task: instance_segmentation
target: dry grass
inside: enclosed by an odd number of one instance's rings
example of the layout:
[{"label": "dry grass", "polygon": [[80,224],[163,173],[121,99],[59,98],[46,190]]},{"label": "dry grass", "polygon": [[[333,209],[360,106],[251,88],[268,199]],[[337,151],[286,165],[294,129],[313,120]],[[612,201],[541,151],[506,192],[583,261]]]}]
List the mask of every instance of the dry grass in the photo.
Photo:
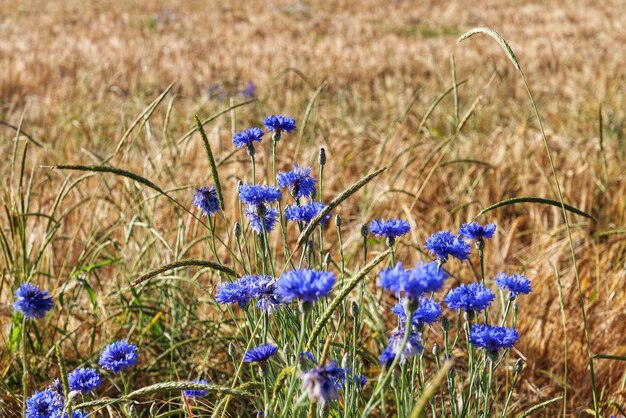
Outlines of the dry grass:
[{"label": "dry grass", "polygon": [[[327,197],[337,193],[373,168],[389,163],[400,149],[413,145],[382,177],[339,208],[349,234],[347,246],[358,252],[359,225],[374,216],[400,214],[411,220],[412,232],[399,255],[408,261],[420,257],[409,245],[421,246],[430,233],[468,221],[484,207],[508,197],[531,196],[555,198],[548,161],[522,85],[514,69],[492,41],[479,38],[455,47],[456,36],[477,25],[495,28],[509,41],[528,77],[546,125],[567,202],[597,217],[598,223],[572,216],[573,234],[595,353],[626,355],[625,312],[626,247],[623,234],[600,236],[603,231],[626,229],[625,60],[621,49],[626,41],[626,20],[622,1],[525,2],[480,0],[468,6],[458,2],[358,1],[278,2],[156,1],[143,4],[119,0],[58,2],[27,0],[15,3],[4,0],[0,4],[0,120],[17,126],[23,114],[23,129],[44,145],[29,149],[26,174],[33,182],[32,211],[48,212],[67,173],[39,168],[54,163],[98,164],[111,153],[134,118],[173,80],[176,85],[145,127],[135,131],[110,164],[141,174],[165,189],[186,185],[172,194],[188,204],[191,186],[202,184],[210,178],[200,140],[196,137],[177,147],[173,145],[192,125],[194,112],[205,117],[229,105],[228,97],[207,97],[207,90],[215,82],[235,92],[251,79],[257,86],[258,101],[237,110],[235,121],[228,112],[207,127],[218,161],[230,153],[232,125],[241,130],[268,113],[288,113],[300,120],[316,88],[326,80],[301,140],[282,140],[282,168],[294,161],[313,162],[321,145],[327,148],[329,157],[325,187]],[[486,217],[500,229],[488,253],[487,272],[492,277],[500,270],[523,272],[533,279],[535,295],[520,302],[521,343],[516,347],[528,363],[512,406],[516,411],[563,393],[563,340],[568,336],[568,411],[579,414],[592,403],[579,307],[567,240],[558,208],[523,204],[496,210]],[[56,295],[70,273],[107,253],[121,257],[120,267],[105,269],[100,280],[116,284],[176,257],[179,241],[189,242],[200,234],[189,216],[176,212],[164,199],[156,200],[136,219],[137,202],[153,192],[140,193],[132,183],[107,176],[91,178],[70,193],[62,205],[67,215],[39,270]],[[460,117],[482,96],[460,134],[428,163],[426,156],[453,133],[456,123],[451,95],[441,103],[420,133],[416,129],[429,104],[451,84],[449,55],[455,53],[458,80],[468,79],[460,88]],[[611,411],[610,402],[626,405],[624,363],[598,359],[596,374],[606,411]],[[0,126],[4,202],[16,196],[13,130]],[[245,154],[239,152],[220,168],[228,205],[234,206],[236,181],[247,173]],[[554,269],[561,275],[566,306],[567,330],[562,324]],[[33,220],[29,227],[35,244],[39,242],[45,223]],[[94,317],[75,317],[69,327],[91,327]],[[268,147],[258,153],[262,169],[271,170]],[[604,141],[600,151],[598,109],[603,105]],[[415,91],[418,99],[397,125],[392,122],[402,115]],[[104,340],[118,328],[106,324],[98,332]],[[2,304],[9,303],[11,292],[1,289]],[[113,251],[112,242],[124,242],[122,251]],[[198,281],[207,288],[210,280],[201,275]],[[107,286],[95,286],[103,299]],[[172,104],[171,118],[166,122],[166,108]],[[465,159],[479,160],[487,164],[458,162]],[[138,230],[131,240],[125,234],[134,228]],[[468,280],[473,269],[464,267]]]}]

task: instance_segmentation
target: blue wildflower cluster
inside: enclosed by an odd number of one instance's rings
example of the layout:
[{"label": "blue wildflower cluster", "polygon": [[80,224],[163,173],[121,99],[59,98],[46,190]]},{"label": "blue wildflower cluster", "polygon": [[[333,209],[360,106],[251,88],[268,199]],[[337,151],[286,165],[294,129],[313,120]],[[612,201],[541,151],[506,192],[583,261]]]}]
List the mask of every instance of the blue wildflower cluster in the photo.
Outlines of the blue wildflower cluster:
[{"label": "blue wildflower cluster", "polygon": [[271,357],[277,353],[278,347],[274,345],[270,344],[262,344],[247,351],[244,356],[244,362],[251,363],[264,363],[268,361]]},{"label": "blue wildflower cluster", "polygon": [[237,148],[241,148],[245,146],[248,147],[252,147],[254,142],[261,142],[265,132],[261,129],[257,127],[255,127],[239,132],[235,133],[233,137],[233,143]]},{"label": "blue wildflower cluster", "polygon": [[525,277],[521,275],[516,274],[509,276],[503,273],[499,273],[495,280],[496,284],[502,289],[510,291],[510,296],[513,300],[518,294],[529,294],[532,290],[530,280]]},{"label": "blue wildflower cluster", "polygon": [[[321,203],[314,201],[304,205],[290,205],[285,208],[285,217],[288,221],[308,223],[324,209],[328,206]],[[332,215],[329,213],[319,222],[322,224],[326,224]]]},{"label": "blue wildflower cluster", "polygon": [[[412,324],[419,329],[426,325],[433,325],[440,317],[442,313],[440,304],[432,298],[420,297],[418,307],[413,313]],[[404,307],[409,301],[405,299],[393,307],[391,311],[396,314],[401,322],[404,323],[407,321],[407,315]]]},{"label": "blue wildflower cluster", "polygon": [[200,209],[205,216],[212,216],[216,214],[220,209],[220,204],[218,198],[217,192],[215,186],[209,186],[211,187],[196,188],[196,192],[193,197],[194,197],[194,205],[199,209]]},{"label": "blue wildflower cluster", "polygon": [[418,264],[415,268],[406,271],[400,261],[395,267],[380,272],[379,277],[378,285],[397,294],[403,293],[408,298],[414,299],[424,294],[438,291],[444,285],[444,280],[448,277],[447,273],[443,270],[434,262]]},{"label": "blue wildflower cluster", "polygon": [[290,133],[296,130],[296,125],[295,120],[287,116],[279,115],[271,115],[264,118],[263,122],[267,130],[277,132],[285,132]]},{"label": "blue wildflower cluster", "polygon": [[410,227],[409,223],[405,221],[400,219],[388,220],[383,219],[381,220],[375,219],[370,223],[369,228],[370,232],[377,236],[381,236],[387,238],[394,238],[405,235],[410,231]]},{"label": "blue wildflower cluster", "polygon": [[114,373],[118,373],[137,364],[138,352],[138,347],[123,339],[112,343],[105,347],[100,356],[99,363],[101,367]]},{"label": "blue wildflower cluster", "polygon": [[468,286],[463,284],[449,292],[444,301],[451,309],[461,309],[468,311],[480,312],[487,308],[493,300],[495,296],[492,290],[478,283],[470,283]]}]

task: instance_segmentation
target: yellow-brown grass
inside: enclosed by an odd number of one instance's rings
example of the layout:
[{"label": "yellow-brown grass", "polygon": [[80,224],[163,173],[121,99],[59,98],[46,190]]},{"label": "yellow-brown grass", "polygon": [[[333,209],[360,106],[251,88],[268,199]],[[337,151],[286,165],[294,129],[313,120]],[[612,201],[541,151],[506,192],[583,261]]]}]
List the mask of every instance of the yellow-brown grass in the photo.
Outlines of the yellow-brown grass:
[{"label": "yellow-brown grass", "polygon": [[[422,247],[426,236],[440,229],[455,229],[490,204],[515,196],[556,197],[545,150],[518,75],[493,41],[477,38],[456,47],[455,38],[475,26],[488,26],[500,32],[510,42],[528,78],[544,118],[567,203],[594,215],[598,223],[572,215],[573,236],[588,314],[593,353],[626,355],[624,279],[626,258],[623,234],[601,236],[603,231],[626,229],[624,53],[626,18],[621,1],[538,1],[414,2],[395,0],[276,2],[161,1],[132,3],[120,0],[51,2],[31,0],[4,2],[0,16],[0,120],[16,126],[23,114],[23,129],[44,145],[29,149],[26,177],[33,180],[33,206],[42,213],[49,209],[67,173],[39,168],[54,163],[98,164],[112,153],[133,119],[173,80],[177,83],[145,128],[135,130],[111,164],[143,175],[165,189],[188,186],[172,194],[189,204],[190,186],[203,185],[210,177],[201,142],[196,136],[177,148],[173,143],[193,125],[193,113],[205,117],[228,106],[228,98],[208,97],[207,91],[214,82],[239,90],[251,79],[261,100],[237,110],[234,123],[229,112],[206,127],[218,161],[231,151],[232,124],[242,130],[269,113],[288,113],[300,121],[316,88],[326,80],[304,132],[280,141],[280,169],[294,162],[314,163],[320,145],[328,150],[324,195],[333,196],[374,168],[388,164],[403,147],[415,146],[382,176],[336,211],[345,219],[350,254],[358,254],[359,225],[375,216],[404,216],[413,228],[396,258],[411,262],[422,256],[409,245]],[[558,208],[521,204],[498,209],[481,219],[496,222],[499,232],[488,246],[487,277],[502,271],[524,273],[533,280],[534,295],[520,299],[520,343],[516,346],[528,364],[511,408],[517,411],[563,393],[564,340],[567,336],[569,411],[578,413],[591,406],[591,389],[580,310],[564,225]],[[56,294],[72,269],[90,257],[84,253],[108,234],[112,240],[124,240],[124,226],[134,216],[136,188],[128,181],[106,176],[88,179],[65,199],[63,208],[82,203],[65,218],[59,236],[43,258],[50,289]],[[420,133],[416,129],[429,104],[452,84],[449,56],[455,54],[458,80],[468,79],[459,89],[460,117],[483,95],[458,137],[426,163],[427,155],[451,135],[456,124],[451,94],[439,105]],[[107,269],[105,281],[121,281],[175,258],[160,241],[145,254],[139,241],[124,246],[123,269]],[[624,406],[625,362],[596,360],[596,377],[608,412],[610,401]],[[227,206],[235,208],[237,179],[249,177],[248,159],[241,151],[220,168]],[[16,195],[13,130],[0,125],[4,198]],[[179,221],[172,218],[172,207],[161,197],[149,219],[168,245],[175,247]],[[562,326],[555,272],[561,274],[568,329]],[[188,214],[181,219],[187,242],[199,235]],[[271,171],[269,148],[259,148],[259,170]],[[605,140],[600,151],[598,109],[603,106]],[[417,91],[417,100],[398,124],[394,123]],[[169,102],[173,108],[166,135],[161,135]],[[43,235],[43,223],[32,221],[30,233]],[[467,264],[458,276],[467,281],[475,274]],[[12,294],[2,288],[2,304],[9,304]],[[103,341],[114,328],[103,327]],[[487,164],[458,162],[470,158]],[[210,279],[199,277],[206,287]]]}]

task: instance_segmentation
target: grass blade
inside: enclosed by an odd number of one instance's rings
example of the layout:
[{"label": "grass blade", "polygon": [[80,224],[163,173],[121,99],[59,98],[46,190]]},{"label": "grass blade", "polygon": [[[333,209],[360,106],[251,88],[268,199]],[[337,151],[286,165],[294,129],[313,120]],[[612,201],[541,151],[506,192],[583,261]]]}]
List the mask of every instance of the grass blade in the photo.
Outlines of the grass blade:
[{"label": "grass blade", "polygon": [[328,205],[328,206],[318,213],[305,228],[300,235],[295,248],[299,248],[305,241],[322,219],[336,207],[366,184],[384,171],[385,171],[387,167],[383,167],[369,174],[349,187],[332,201]]},{"label": "grass blade", "polygon": [[591,215],[585,212],[570,205],[566,204],[562,204],[557,201],[549,199],[536,197],[517,197],[515,198],[507,199],[494,204],[486,208],[482,209],[476,217],[480,216],[494,209],[513,204],[524,203],[537,203],[550,205],[561,208],[563,206],[567,210],[578,215],[582,216],[597,222],[597,220]]},{"label": "grass blade", "polygon": [[536,405],[530,408],[522,414],[517,417],[518,418],[524,418],[529,416],[535,412],[548,406],[559,401],[564,397],[560,396],[555,398],[554,398]]},{"label": "grass blade", "polygon": [[218,171],[216,165],[213,153],[212,152],[208,138],[204,130],[201,122],[197,115],[195,115],[195,120],[197,129],[199,132],[203,141],[209,162],[211,173],[216,189],[217,195],[221,210],[224,211],[224,202],[222,193],[221,186],[218,175]]},{"label": "grass blade", "polygon": [[474,35],[479,34],[484,34],[489,36],[496,40],[500,45],[503,49],[508,58],[510,59],[517,70],[521,72],[521,67],[512,49],[502,36],[498,33],[490,28],[483,27],[481,28],[475,28],[467,32],[458,39],[456,43],[460,43],[466,39]]},{"label": "grass blade", "polygon": [[366,276],[372,269],[388,256],[392,249],[387,249],[386,251],[380,254],[353,277],[344,287],[328,306],[322,315],[318,319],[312,332],[310,335],[306,346],[309,351],[315,339],[326,325],[334,312],[348,295]]}]

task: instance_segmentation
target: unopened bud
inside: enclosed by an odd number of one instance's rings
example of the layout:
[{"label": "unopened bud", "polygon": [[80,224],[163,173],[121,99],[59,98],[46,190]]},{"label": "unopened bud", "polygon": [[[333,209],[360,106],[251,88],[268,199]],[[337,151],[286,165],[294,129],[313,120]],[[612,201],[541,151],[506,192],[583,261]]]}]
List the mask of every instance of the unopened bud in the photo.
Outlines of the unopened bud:
[{"label": "unopened bud", "polygon": [[318,163],[319,161],[320,166],[324,166],[326,163],[326,152],[324,147],[321,147],[320,150],[319,154],[319,158]]},{"label": "unopened bud", "polygon": [[475,315],[475,312],[472,310],[468,310],[464,312],[464,319],[469,322],[470,322],[474,319]]},{"label": "unopened bud", "polygon": [[523,363],[522,359],[518,359],[515,365],[515,373],[519,373],[522,369],[523,367]]},{"label": "unopened bud", "polygon": [[363,224],[360,231],[363,238],[367,238],[367,237],[369,233],[369,228],[367,224]]},{"label": "unopened bud", "polygon": [[342,218],[338,215],[336,215],[335,218],[335,223],[337,227],[341,227],[342,223]]},{"label": "unopened bud", "polygon": [[247,146],[247,153],[250,157],[254,157],[255,153],[255,147],[251,144]]},{"label": "unopened bud", "polygon": [[325,265],[327,269],[330,264],[331,260],[330,252],[327,252],[324,259],[324,265]]},{"label": "unopened bud", "polygon": [[396,237],[390,236],[386,238],[386,243],[387,247],[393,247],[395,243],[395,238]]},{"label": "unopened bud", "polygon": [[359,306],[357,302],[353,300],[351,303],[351,310],[350,310],[352,317],[356,320],[358,320],[359,314]]},{"label": "unopened bud", "polygon": [[235,222],[233,229],[233,232],[235,236],[237,239],[241,237],[242,230],[241,225],[239,222]]},{"label": "unopened bud", "polygon": [[442,329],[447,332],[450,330],[450,322],[447,316],[443,316],[442,320],[441,321]]},{"label": "unopened bud", "polygon": [[435,343],[433,347],[432,352],[435,357],[438,357],[441,352],[441,350],[439,346]]},{"label": "unopened bud", "polygon": [[236,355],[237,351],[236,345],[234,343],[230,342],[228,346],[228,355],[232,358],[234,359],[235,355]]},{"label": "unopened bud", "polygon": [[275,142],[279,142],[281,138],[281,131],[279,130],[275,130],[272,135],[272,140]]}]

